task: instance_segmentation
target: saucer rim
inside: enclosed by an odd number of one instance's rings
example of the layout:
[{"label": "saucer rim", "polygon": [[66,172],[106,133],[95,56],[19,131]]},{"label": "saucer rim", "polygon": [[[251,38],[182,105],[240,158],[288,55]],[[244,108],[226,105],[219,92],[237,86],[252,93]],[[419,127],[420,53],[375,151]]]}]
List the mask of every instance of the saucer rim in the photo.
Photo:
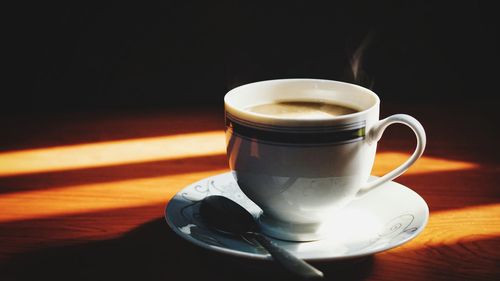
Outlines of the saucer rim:
[{"label": "saucer rim", "polygon": [[[228,248],[207,244],[195,239],[179,230],[168,217],[168,209],[170,201],[182,191],[186,188],[196,183],[210,178],[227,174],[231,174],[231,172],[225,172],[209,176],[187,185],[174,194],[167,203],[164,210],[164,217],[169,227],[178,235],[184,239],[200,247],[208,250],[243,258],[247,258],[261,260],[273,260],[270,254],[259,254],[244,252]],[[407,243],[417,237],[427,226],[429,219],[429,208],[426,201],[416,192],[410,188],[404,185],[394,181],[389,181],[381,185],[384,185],[390,182],[394,183],[407,190],[415,194],[422,202],[425,209],[425,218],[421,227],[410,236],[388,247],[371,250],[363,253],[328,257],[319,257],[317,258],[313,257],[305,258],[302,260],[322,262],[321,261],[343,260],[354,259],[368,256],[393,249]],[[286,241],[293,243],[305,243],[302,241]],[[380,177],[371,175],[370,178],[375,179]]]}]

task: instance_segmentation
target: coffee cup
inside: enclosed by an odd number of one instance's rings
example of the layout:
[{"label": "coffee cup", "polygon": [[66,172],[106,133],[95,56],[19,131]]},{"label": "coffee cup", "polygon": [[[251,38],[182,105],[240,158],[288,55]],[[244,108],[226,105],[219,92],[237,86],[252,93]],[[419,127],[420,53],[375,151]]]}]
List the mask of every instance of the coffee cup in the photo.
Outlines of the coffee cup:
[{"label": "coffee cup", "polygon": [[[324,238],[333,230],[322,227],[334,213],[343,207],[402,174],[422,155],[426,142],[425,132],[421,124],[410,115],[398,114],[379,120],[380,99],[374,92],[361,86],[337,81],[313,79],[283,79],[257,82],[238,87],[228,92],[224,97],[225,111],[227,154],[230,168],[238,185],[245,195],[260,207],[263,211],[259,221],[262,232],[275,238],[294,241],[310,241]],[[414,153],[401,165],[385,175],[370,181],[370,175],[375,159],[377,143],[388,126],[395,123],[408,125],[416,135],[417,143]],[[335,114],[323,109],[324,105],[350,109],[345,113]],[[259,107],[265,110],[254,110]]]}]

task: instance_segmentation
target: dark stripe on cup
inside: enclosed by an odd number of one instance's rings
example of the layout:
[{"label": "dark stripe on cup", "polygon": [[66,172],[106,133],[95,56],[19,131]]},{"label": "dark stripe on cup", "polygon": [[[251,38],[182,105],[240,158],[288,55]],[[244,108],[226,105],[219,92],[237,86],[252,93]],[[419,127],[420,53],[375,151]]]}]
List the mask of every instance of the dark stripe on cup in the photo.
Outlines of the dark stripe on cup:
[{"label": "dark stripe on cup", "polygon": [[248,126],[232,119],[226,115],[226,129],[237,135],[255,141],[295,145],[322,144],[331,144],[351,142],[364,139],[365,133],[365,128],[364,123],[360,126],[356,128],[343,129],[339,129],[338,126],[331,127],[325,126],[322,130],[317,126],[315,131],[300,130],[297,126],[293,131],[287,130],[279,130],[279,128],[283,128],[285,126],[273,127],[278,130],[262,130],[261,128]]},{"label": "dark stripe on cup", "polygon": [[245,126],[256,128],[261,130],[283,132],[297,132],[301,133],[306,132],[316,132],[320,133],[331,132],[335,132],[349,130],[358,129],[365,126],[366,124],[365,120],[356,122],[344,124],[336,125],[324,126],[283,126],[266,124],[258,123],[242,119],[235,116],[226,111],[225,113],[226,117],[226,126],[227,124],[227,119]]}]

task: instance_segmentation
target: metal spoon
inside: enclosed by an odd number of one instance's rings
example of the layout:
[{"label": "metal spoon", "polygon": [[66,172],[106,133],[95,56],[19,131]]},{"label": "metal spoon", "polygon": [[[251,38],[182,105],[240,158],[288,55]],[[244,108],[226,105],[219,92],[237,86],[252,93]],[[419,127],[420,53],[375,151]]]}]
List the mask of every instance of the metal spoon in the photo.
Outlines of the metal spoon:
[{"label": "metal spoon", "polygon": [[200,206],[200,216],[206,222],[208,226],[219,232],[240,236],[244,235],[252,237],[260,243],[283,268],[303,278],[323,278],[322,272],[277,245],[268,238],[259,232],[259,228],[253,216],[245,209],[233,201],[225,197],[215,195],[209,196],[203,199]]}]

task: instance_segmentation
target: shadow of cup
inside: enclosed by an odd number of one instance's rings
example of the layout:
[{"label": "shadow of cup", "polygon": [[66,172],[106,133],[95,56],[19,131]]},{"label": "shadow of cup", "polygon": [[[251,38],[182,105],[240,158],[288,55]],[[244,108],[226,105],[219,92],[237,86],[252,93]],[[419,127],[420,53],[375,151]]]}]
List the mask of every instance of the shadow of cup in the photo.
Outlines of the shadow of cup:
[{"label": "shadow of cup", "polygon": [[[202,249],[185,241],[168,228],[162,217],[144,224],[115,239],[45,249],[19,255],[12,258],[0,267],[0,275],[2,280],[82,280],[236,280],[258,280],[263,278],[275,280],[289,280],[294,278],[270,261],[255,260],[230,256]],[[325,261],[312,263],[324,272],[327,280],[359,280],[369,275],[372,270],[373,257],[343,261],[337,262]]]}]

